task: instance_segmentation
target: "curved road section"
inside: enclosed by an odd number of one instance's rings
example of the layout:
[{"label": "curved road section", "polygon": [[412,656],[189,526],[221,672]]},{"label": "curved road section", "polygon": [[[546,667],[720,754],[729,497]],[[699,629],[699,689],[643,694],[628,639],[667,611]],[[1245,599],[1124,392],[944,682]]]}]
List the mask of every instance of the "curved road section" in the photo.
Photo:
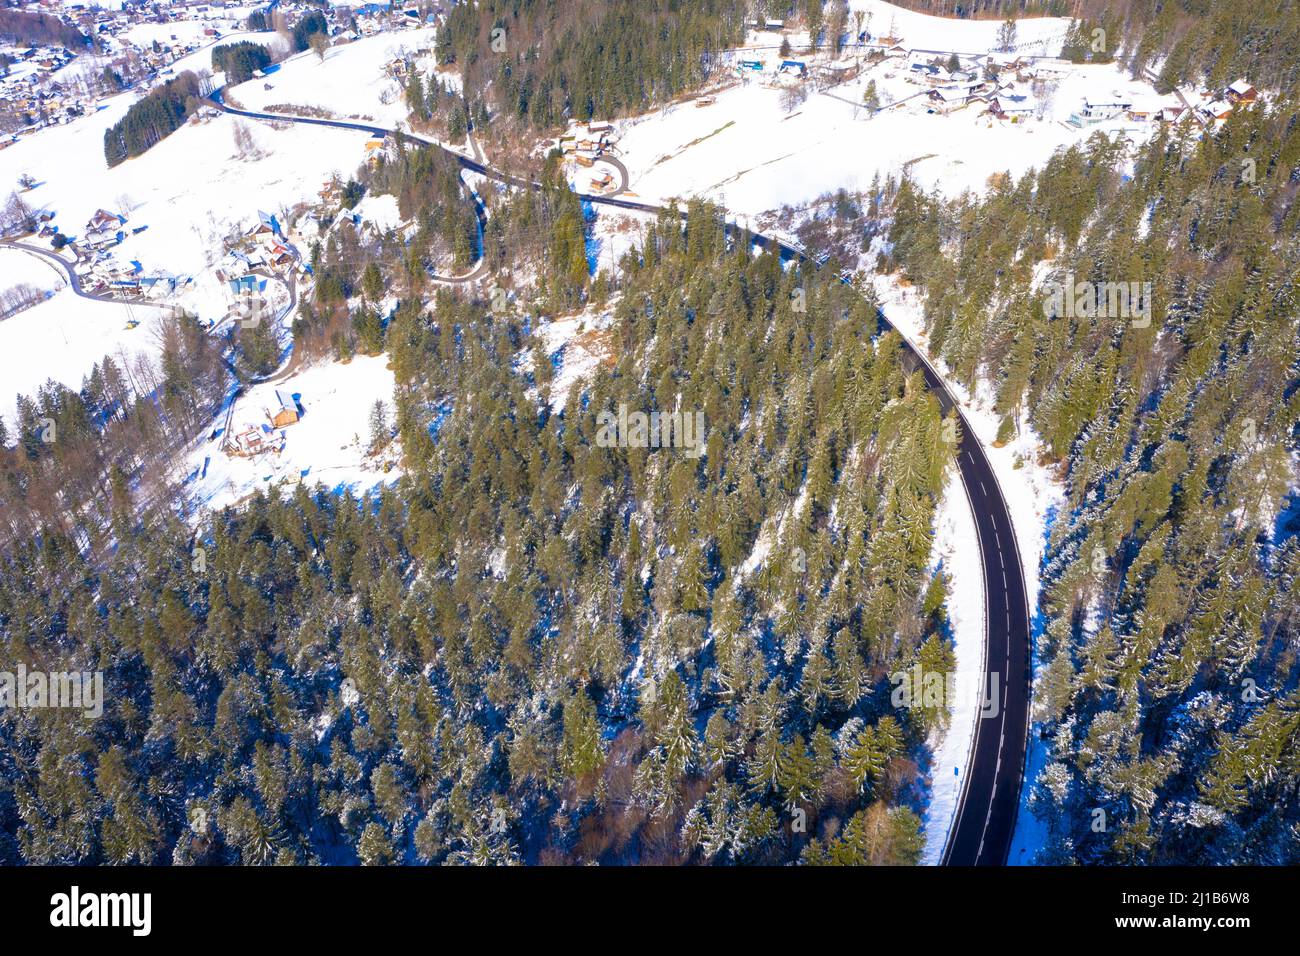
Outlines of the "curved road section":
[{"label": "curved road section", "polygon": [[[985,606],[985,693],[965,780],[943,858],[943,865],[1005,865],[1015,828],[1026,751],[1031,686],[1029,609],[1021,559],[1007,506],[990,463],[948,387],[923,354],[903,336],[904,345],[919,362],[927,385],[936,395],[944,412],[955,411],[962,425],[957,464],[977,527],[984,582]],[[219,89],[211,99],[223,111],[253,119],[284,121],[354,130],[381,137],[394,134],[391,129],[346,121],[253,112],[232,108],[221,102]],[[540,188],[538,183],[500,171],[433,141],[407,133],[407,138],[446,150],[464,168],[493,180],[521,188]],[[603,195],[578,192],[580,198],[595,204],[654,214],[664,211],[662,206]],[[783,258],[811,261],[802,251],[771,237],[748,233],[757,244],[776,249]],[[728,222],[727,231],[737,236],[742,231]],[[879,317],[883,326],[893,328],[883,313]]]},{"label": "curved road section", "polygon": [[926,383],[939,399],[943,411],[956,410],[962,424],[956,461],[976,524],[984,581],[985,609],[985,685],[967,775],[942,861],[946,865],[1001,865],[1006,862],[1015,827],[1027,739],[1031,687],[1029,610],[1021,559],[1006,503],[986,454],[947,387],[919,350],[909,345],[911,352],[921,360]]}]

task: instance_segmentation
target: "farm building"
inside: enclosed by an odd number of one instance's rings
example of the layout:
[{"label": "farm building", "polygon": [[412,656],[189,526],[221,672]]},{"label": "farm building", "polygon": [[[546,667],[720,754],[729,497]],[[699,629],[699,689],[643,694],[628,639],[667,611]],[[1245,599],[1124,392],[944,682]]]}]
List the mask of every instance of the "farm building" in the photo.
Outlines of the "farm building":
[{"label": "farm building", "polygon": [[1231,114],[1233,107],[1231,103],[1225,100],[1219,100],[1200,107],[1200,111],[1208,120],[1220,120],[1225,119]]},{"label": "farm building", "polygon": [[278,429],[297,422],[299,417],[297,404],[294,399],[277,389],[274,394],[277,406],[268,416],[272,425]]},{"label": "farm building", "polygon": [[849,81],[857,75],[859,69],[854,61],[841,59],[825,64],[818,68],[819,75],[828,83],[835,85]]},{"label": "farm building", "polygon": [[80,241],[81,245],[91,248],[99,248],[117,243],[123,236],[120,226],[125,222],[122,218],[99,208],[87,223]]},{"label": "farm building", "polygon": [[249,234],[254,236],[271,235],[281,235],[280,226],[274,215],[259,210],[257,214],[259,220],[251,230]]},{"label": "farm building", "polygon": [[1132,106],[1132,102],[1115,97],[1102,99],[1085,98],[1082,109],[1070,115],[1069,123],[1077,127],[1082,127],[1099,123],[1122,115]]},{"label": "farm building", "polygon": [[1151,122],[1160,116],[1163,106],[1159,98],[1154,96],[1137,98],[1127,111],[1127,116],[1131,119],[1138,122]]},{"label": "farm building", "polygon": [[224,447],[228,454],[243,457],[251,457],[267,452],[280,452],[283,448],[283,434],[275,432],[268,427],[249,426],[230,436]]}]

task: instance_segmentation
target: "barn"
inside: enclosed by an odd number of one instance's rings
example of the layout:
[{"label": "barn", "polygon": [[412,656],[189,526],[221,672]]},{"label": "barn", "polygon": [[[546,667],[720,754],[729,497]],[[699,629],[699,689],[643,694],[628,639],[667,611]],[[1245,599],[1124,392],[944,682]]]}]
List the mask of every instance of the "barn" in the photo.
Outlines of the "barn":
[{"label": "barn", "polygon": [[280,428],[297,422],[299,417],[297,404],[294,399],[277,389],[274,394],[276,399],[276,407],[269,415],[271,423],[274,427]]}]

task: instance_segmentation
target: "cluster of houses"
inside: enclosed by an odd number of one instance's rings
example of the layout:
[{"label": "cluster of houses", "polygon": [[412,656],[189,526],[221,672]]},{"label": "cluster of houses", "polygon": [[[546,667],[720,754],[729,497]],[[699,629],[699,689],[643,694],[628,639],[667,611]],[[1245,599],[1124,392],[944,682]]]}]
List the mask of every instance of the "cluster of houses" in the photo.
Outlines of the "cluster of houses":
[{"label": "cluster of houses", "polygon": [[1258,90],[1244,78],[1235,81],[1220,92],[1210,90],[1202,91],[1200,95],[1201,102],[1193,107],[1198,116],[1207,124],[1226,119],[1234,109],[1252,104],[1258,99]]},{"label": "cluster of houses", "polygon": [[[249,14],[254,11],[279,18],[289,27],[308,14],[322,13],[327,19],[331,43],[342,44],[373,34],[433,25],[444,20],[455,1],[397,4],[389,0],[377,0],[353,6],[326,6],[306,0],[275,0],[262,7],[228,0],[175,0],[167,4],[130,3],[110,10],[95,3],[48,4],[47,15],[55,16],[91,39],[91,49],[72,51],[59,47],[0,47],[0,149],[47,126],[69,122],[96,110],[99,98],[123,87],[146,91],[172,77],[176,61],[208,46],[226,34],[244,29]],[[133,42],[132,30],[141,24],[177,25],[174,33],[153,32],[150,42]],[[65,69],[79,54],[96,58],[93,67]]]},{"label": "cluster of houses", "polygon": [[739,60],[734,69],[743,80],[759,79],[775,85],[778,84],[800,82],[809,77],[809,65],[806,60],[791,58],[779,58],[770,65],[765,59],[750,58]]},{"label": "cluster of houses", "polygon": [[[175,0],[167,4],[127,4],[112,10],[91,2],[53,5],[46,11],[91,38],[93,49],[72,51],[59,47],[0,47],[0,149],[44,127],[71,121],[95,110],[99,97],[117,91],[104,77],[115,74],[123,86],[146,90],[173,76],[176,61],[209,45],[226,34],[243,29],[249,13],[254,10],[283,17],[287,25],[315,11],[326,14],[333,43],[342,43],[381,32],[429,25],[445,17],[450,3],[399,6],[387,0],[350,6],[326,7],[303,0],[277,0],[263,7],[220,0]],[[159,34],[149,43],[132,41],[131,29],[142,24],[178,25],[175,33]],[[64,70],[80,53],[100,59],[88,70]]]},{"label": "cluster of houses", "polygon": [[[371,0],[371,2],[350,6],[344,5],[323,7],[319,4],[302,3],[278,4],[276,9],[286,13],[291,24],[297,12],[321,12],[328,20],[328,35],[332,45],[340,45],[377,34],[433,26],[445,20],[451,6],[455,6],[455,0],[448,0],[444,3],[399,5],[388,0]],[[419,55],[427,54],[429,50],[420,50]]]},{"label": "cluster of houses", "polygon": [[1017,122],[1035,115],[1042,105],[1032,90],[1037,81],[1051,82],[1059,79],[1063,69],[1057,65],[1029,61],[1010,54],[993,54],[969,57],[951,55],[947,57],[910,53],[905,56],[907,82],[924,87],[923,102],[929,112],[943,114],[972,107],[981,115]]},{"label": "cluster of houses", "polygon": [[[68,245],[74,252],[76,258],[73,266],[82,288],[95,293],[109,293],[127,300],[136,299],[160,301],[170,298],[188,286],[192,279],[159,272],[147,272],[138,260],[123,261],[110,250],[125,238],[128,229],[126,217],[100,208],[90,217],[80,235],[70,240]],[[139,226],[130,231],[139,232],[148,227]],[[51,223],[42,228],[54,228]]]},{"label": "cluster of houses", "polygon": [[[571,159],[580,167],[587,169],[594,168],[598,160],[606,155],[617,155],[620,135],[611,123],[593,120],[585,124],[576,124],[558,138],[557,147],[565,157]],[[613,174],[603,170],[591,174],[590,185],[593,190],[600,191],[610,188],[614,182]]]},{"label": "cluster of houses", "polygon": [[[224,3],[150,5],[126,5],[120,9],[107,9],[91,3],[67,5],[56,5],[44,12],[77,29],[92,42],[88,48],[75,50],[49,46],[0,48],[0,127],[6,134],[0,138],[0,149],[44,127],[69,122],[96,110],[99,97],[117,91],[118,85],[148,87],[172,75],[174,61],[220,38],[223,30],[210,25],[184,40],[175,35],[143,45],[132,42],[127,33],[139,24],[174,23],[208,18],[228,29],[237,28],[247,16],[247,8],[231,5],[228,12]],[[94,57],[94,64],[85,68],[69,66],[80,57]]]},{"label": "cluster of houses", "polygon": [[[820,57],[794,58],[787,55],[764,57],[759,46],[737,52],[732,69],[744,81],[758,80],[774,86],[812,81],[824,89],[856,78],[864,58],[868,63],[898,62],[887,78],[899,75],[922,90],[897,99],[892,106],[917,101],[930,113],[943,114],[972,108],[980,115],[1014,123],[1041,114],[1046,105],[1033,91],[1044,87],[1051,88],[1075,68],[1069,62],[1003,51],[976,55],[942,54],[926,50],[909,50],[898,35],[871,37],[865,32],[856,38],[842,37],[844,51],[837,59],[826,61]],[[1144,96],[1101,90],[1088,94],[1070,116],[1067,124],[1081,128],[1116,119],[1138,122],[1176,122],[1190,117],[1205,126],[1224,119],[1238,106],[1254,102],[1259,93],[1246,79],[1240,79],[1220,91],[1205,91],[1197,97],[1177,90],[1173,94]],[[754,31],[781,32],[785,25],[779,20],[751,20],[746,25]]]},{"label": "cluster of houses", "polygon": [[182,293],[193,281],[192,277],[172,275],[158,271],[150,273],[145,270],[139,261],[133,260],[124,263],[112,254],[103,254],[79,261],[74,267],[83,288],[96,293],[110,293],[128,302],[133,300],[162,302]]},{"label": "cluster of houses", "polygon": [[[834,85],[850,80],[858,74],[863,57],[873,62],[888,58],[907,57],[908,53],[899,37],[890,35],[873,37],[865,30],[855,38],[847,34],[841,37],[841,56],[834,60],[814,62],[807,56],[793,57],[783,52],[770,60],[759,53],[762,47],[740,52],[733,65],[734,73],[744,81],[761,80],[777,86],[813,79],[824,85]],[[771,32],[783,32],[784,24],[782,20],[748,21],[750,29]]]},{"label": "cluster of houses", "polygon": [[278,221],[274,215],[258,210],[256,221],[240,230],[230,243],[217,270],[217,278],[226,285],[234,297],[246,296],[260,290],[263,284],[258,274],[294,268],[298,257],[285,237]]},{"label": "cluster of houses", "polygon": [[21,136],[47,126],[69,122],[93,110],[93,99],[84,90],[57,78],[55,74],[74,58],[72,53],[60,47],[7,47],[0,50],[0,126],[6,133],[0,140],[0,148],[7,147]]},{"label": "cluster of houses", "polygon": [[294,396],[278,388],[273,391],[272,407],[262,409],[266,421],[247,425],[237,430],[228,429],[222,447],[226,454],[235,457],[253,457],[266,453],[280,453],[285,447],[285,435],[283,429],[299,420],[300,409]]},{"label": "cluster of houses", "polygon": [[1127,97],[1117,94],[1109,96],[1085,97],[1082,107],[1071,115],[1069,123],[1077,127],[1084,127],[1111,119],[1122,118],[1137,122],[1178,122],[1190,118],[1206,126],[1225,120],[1235,108],[1253,103],[1258,99],[1258,91],[1246,79],[1239,79],[1220,91],[1206,90],[1192,97],[1180,90],[1170,96]]}]

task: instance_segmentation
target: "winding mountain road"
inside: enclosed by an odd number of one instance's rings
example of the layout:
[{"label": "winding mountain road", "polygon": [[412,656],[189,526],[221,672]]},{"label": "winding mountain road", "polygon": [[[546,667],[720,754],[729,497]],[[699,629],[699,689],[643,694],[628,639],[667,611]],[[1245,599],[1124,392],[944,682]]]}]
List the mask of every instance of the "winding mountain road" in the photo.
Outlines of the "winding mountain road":
[{"label": "winding mountain road", "polygon": [[1,239],[0,246],[16,249],[58,265],[65,274],[73,292],[83,298],[106,303],[164,309],[171,308],[168,304],[148,301],[124,299],[107,293],[87,292],[81,284],[80,276],[75,272],[73,263],[51,250],[14,239]]},{"label": "winding mountain road", "polygon": [[[944,412],[955,411],[960,421],[960,440],[956,462],[977,527],[984,583],[986,704],[976,721],[971,757],[942,861],[944,865],[1005,865],[1014,833],[1026,752],[1031,687],[1029,606],[1022,562],[1009,511],[989,460],[950,389],[920,349],[902,335],[907,350],[918,361],[928,387],[935,393]],[[393,136],[394,130],[355,122],[252,112],[222,104],[219,89],[211,96],[216,106],[229,113],[257,120],[283,121],[353,130],[380,137]],[[419,136],[404,132],[409,139],[443,149],[465,169],[513,187],[539,189],[539,183],[493,169],[488,164]],[[605,195],[578,192],[580,199],[594,204],[653,214],[664,212],[664,206]],[[777,250],[781,257],[815,263],[802,250],[773,237],[750,232],[754,243]],[[746,232],[731,222],[725,225],[732,236]],[[894,328],[882,311],[877,317],[884,328]]]}]

